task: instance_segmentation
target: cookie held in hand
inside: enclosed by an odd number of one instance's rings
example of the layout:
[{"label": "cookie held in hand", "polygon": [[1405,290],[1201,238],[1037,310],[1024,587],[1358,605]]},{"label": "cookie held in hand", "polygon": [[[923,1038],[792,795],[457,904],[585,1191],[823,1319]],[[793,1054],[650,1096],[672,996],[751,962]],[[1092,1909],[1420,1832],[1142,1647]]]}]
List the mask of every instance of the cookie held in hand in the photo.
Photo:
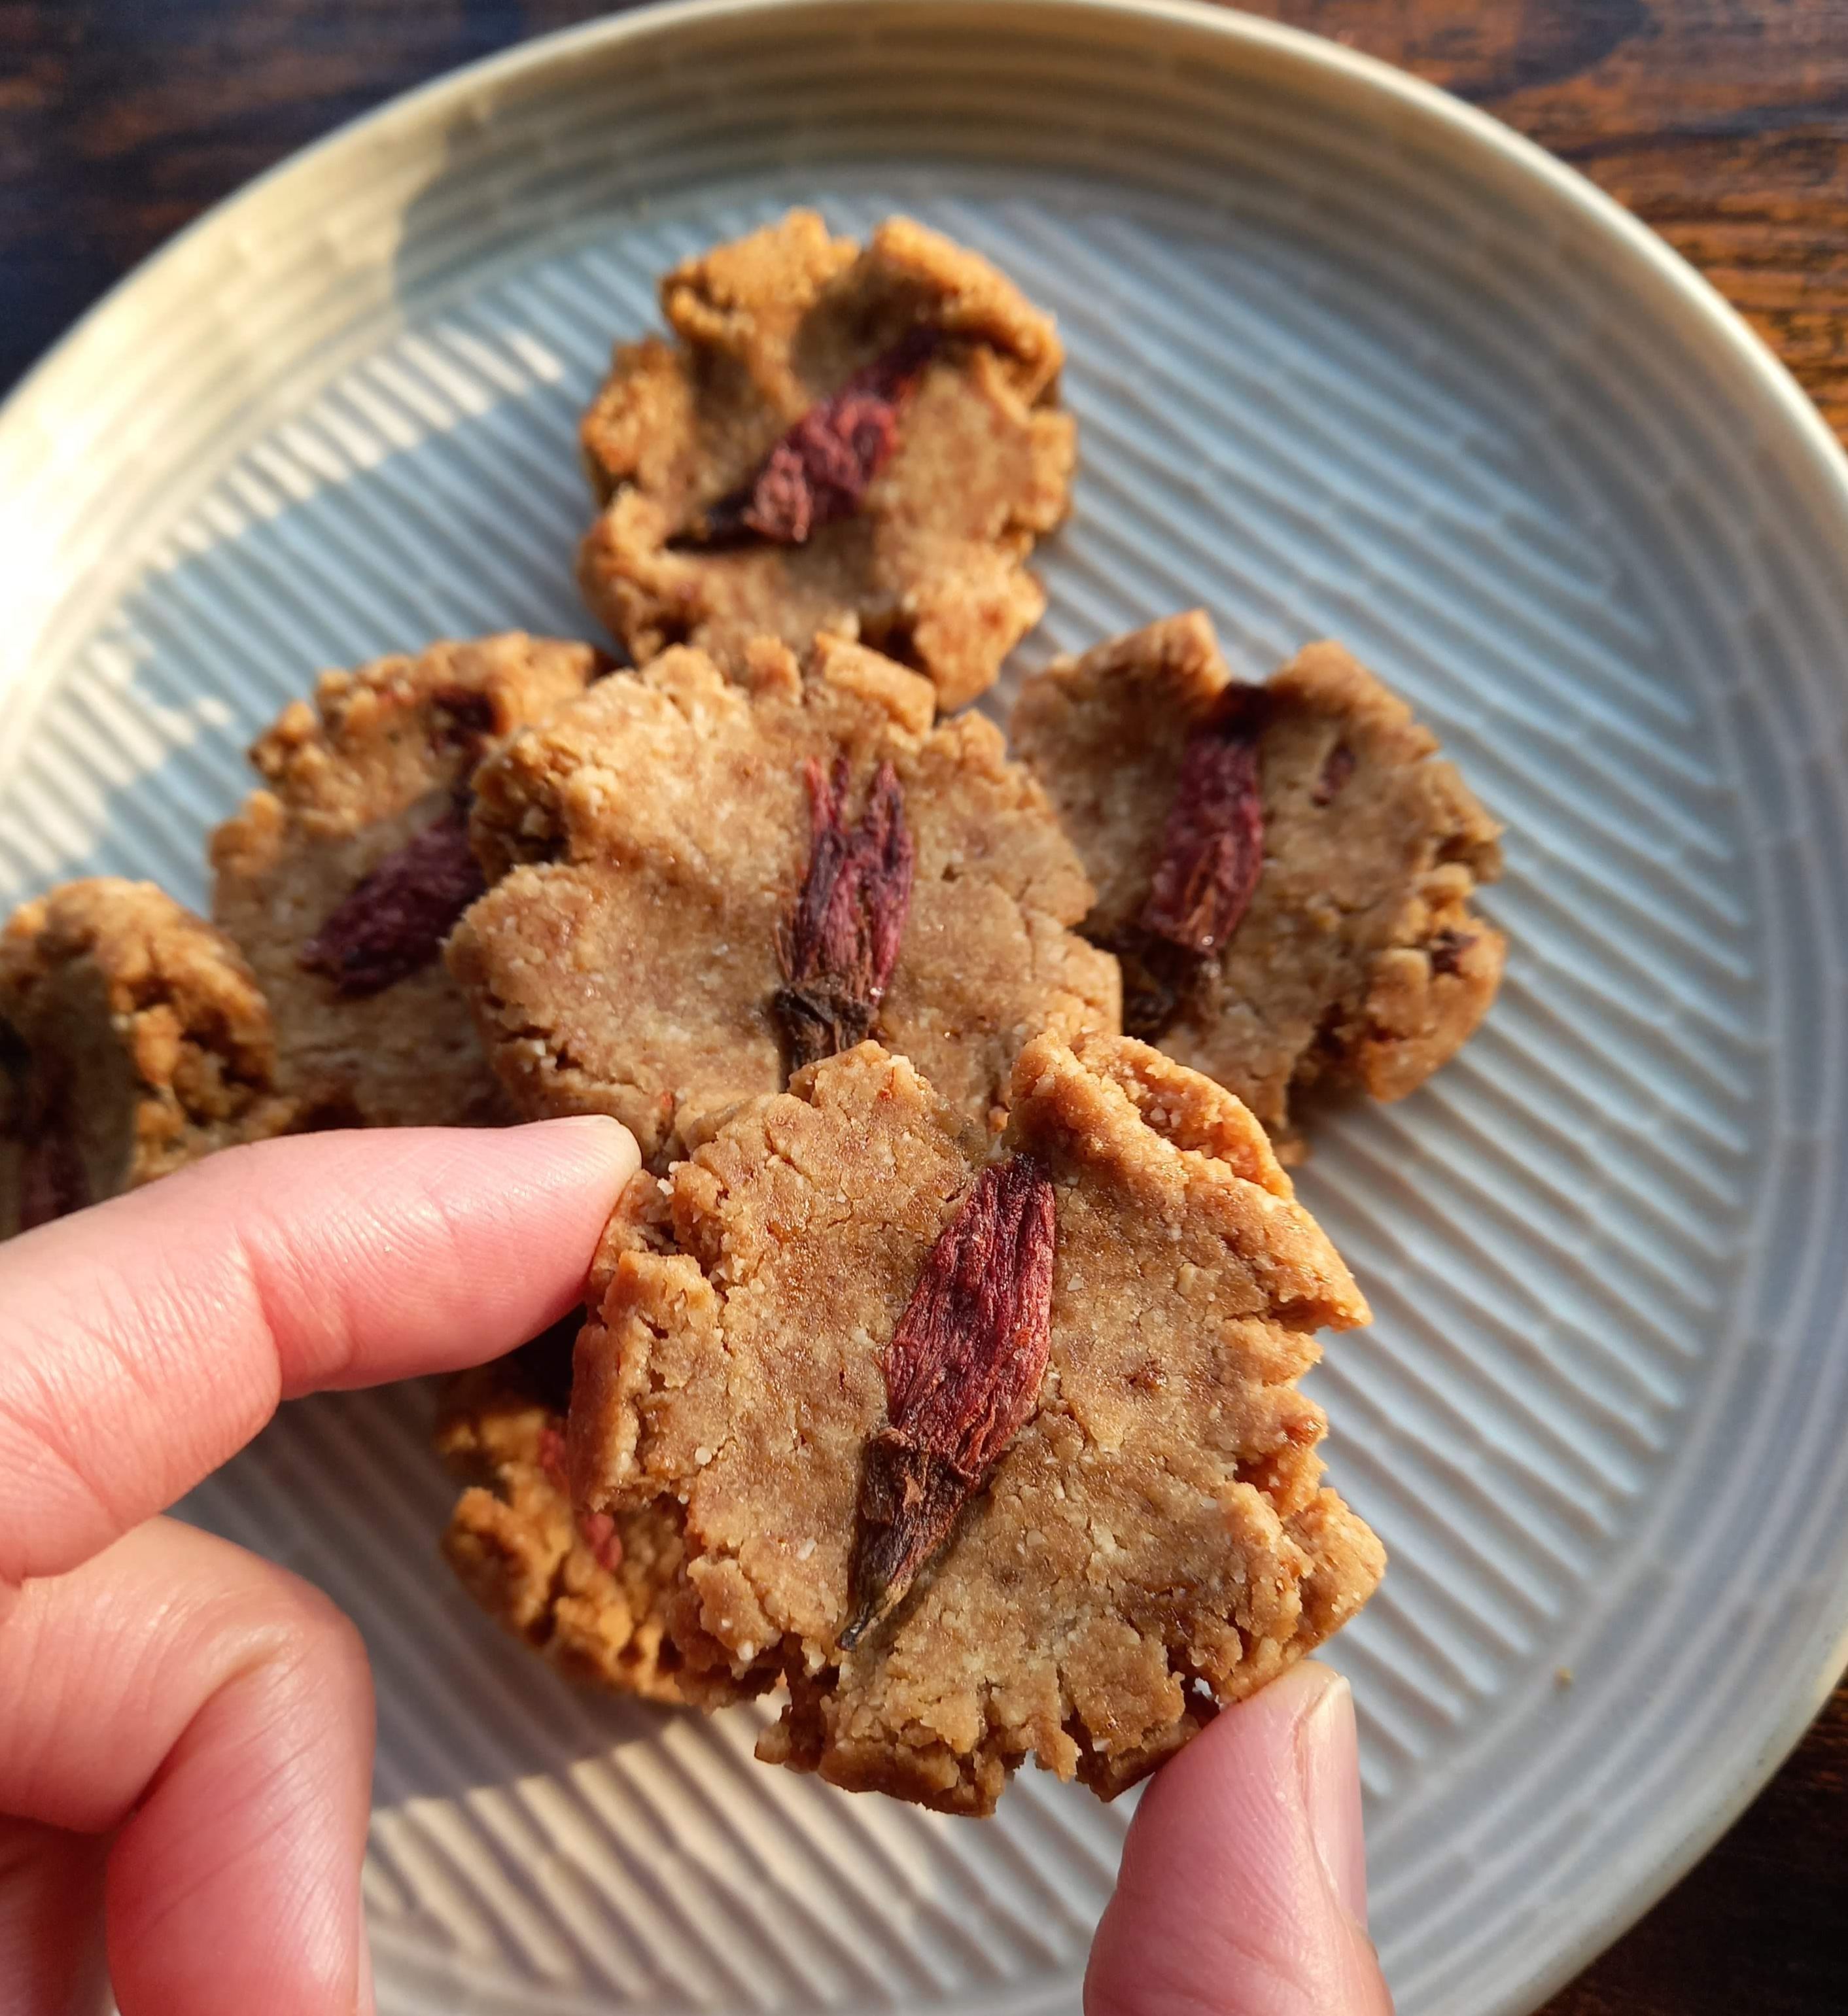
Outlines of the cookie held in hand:
[{"label": "cookie held in hand", "polygon": [[[506,1359],[456,1376],[446,1388],[435,1433],[436,1450],[466,1485],[442,1539],[443,1553],[482,1611],[573,1681],[672,1705],[686,1699],[676,1677],[683,1662],[665,1629],[670,1607],[685,1587],[679,1508],[668,1507],[573,1520],[564,1465],[571,1345],[579,1323],[575,1316]],[[736,1694],[708,1686],[699,1699],[711,1707]]]},{"label": "cookie held in hand", "polygon": [[690,1604],[675,1612],[676,1643],[689,1665],[789,1688],[784,1718],[759,1746],[763,1758],[956,1813],[986,1813],[1026,1756],[1108,1797],[1148,1772],[1212,1718],[1320,1644],[1367,1600],[1384,1566],[1378,1540],[1320,1479],[1324,1416],[1295,1384],[1319,1355],[1313,1332],[1366,1321],[1367,1308],[1342,1262],[1294,1195],[1255,1120],[1223,1089],[1139,1042],[1100,1035],[1030,1042],[1014,1066],[1011,1116],[997,1151],[979,1144],[908,1062],[869,1043],[800,1073],[788,1092],[744,1105],[665,1180],[638,1177],[611,1222],[578,1348],[571,1415],[571,1481],[581,1508],[610,1512],[670,1506],[683,1516]]}]

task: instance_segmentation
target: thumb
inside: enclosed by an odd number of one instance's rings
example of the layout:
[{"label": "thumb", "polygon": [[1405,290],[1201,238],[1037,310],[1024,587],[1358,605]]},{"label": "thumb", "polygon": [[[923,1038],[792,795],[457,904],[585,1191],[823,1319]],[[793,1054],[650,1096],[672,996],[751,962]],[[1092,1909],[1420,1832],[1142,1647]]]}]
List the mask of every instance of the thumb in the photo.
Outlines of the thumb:
[{"label": "thumb", "polygon": [[1095,1935],[1086,1983],[1085,2016],[1391,2016],[1392,2001],[1365,1930],[1365,1879],[1355,1719],[1349,1684],[1330,1669],[1306,1661],[1219,1718],[1160,1772],[1147,1790],[1128,1834],[1117,1889]]}]

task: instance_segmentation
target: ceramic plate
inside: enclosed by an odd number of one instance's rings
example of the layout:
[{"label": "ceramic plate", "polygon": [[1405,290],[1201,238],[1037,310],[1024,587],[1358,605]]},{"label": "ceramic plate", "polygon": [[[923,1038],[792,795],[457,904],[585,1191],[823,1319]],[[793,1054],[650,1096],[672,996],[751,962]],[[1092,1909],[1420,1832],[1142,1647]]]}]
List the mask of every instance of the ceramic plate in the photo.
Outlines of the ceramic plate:
[{"label": "ceramic plate", "polygon": [[[1014,670],[1164,613],[1204,603],[1240,672],[1260,677],[1307,638],[1337,635],[1414,702],[1508,826],[1508,877],[1485,903],[1514,946],[1502,1000],[1466,1053],[1413,1100],[1333,1125],[1301,1180],[1378,1312],[1317,1375],[1333,1479],[1385,1538],[1393,1564],[1380,1598],[1333,1648],[1360,1702],[1377,1935],[1404,2016],[1508,2016],[1530,2008],[1659,1892],[1743,1804],[1812,1714],[1843,1658],[1848,1611],[1847,1294],[1848,484],[1835,445],[1779,369],[1691,272],[1592,189],[1490,121],[1349,52],[1216,9],[1061,0],[773,0],[645,13],[535,44],[405,99],[272,175],[195,228],[98,310],[15,396],[0,423],[0,901],[85,872],[145,874],[200,902],[203,837],[248,788],[243,745],[322,666],[509,625],[585,633],[568,563],[588,513],[572,428],[613,340],[651,325],[653,277],[681,255],[809,202],[850,233],[903,209],[989,252],[1061,318],[1083,452],[1073,519],[1039,557],[1052,606]],[[1078,2011],[1083,1962],[1129,1813],[1028,1770],[989,1824],[946,1820],[753,1766],[753,1712],[702,1722],[574,1694],[469,1609],[432,1552],[450,1494],[423,1449],[428,1396],[409,1390],[297,1405],[185,1510],[322,1582],[361,1622],[378,1667],[382,1730],[367,1892],[390,2014]]]}]

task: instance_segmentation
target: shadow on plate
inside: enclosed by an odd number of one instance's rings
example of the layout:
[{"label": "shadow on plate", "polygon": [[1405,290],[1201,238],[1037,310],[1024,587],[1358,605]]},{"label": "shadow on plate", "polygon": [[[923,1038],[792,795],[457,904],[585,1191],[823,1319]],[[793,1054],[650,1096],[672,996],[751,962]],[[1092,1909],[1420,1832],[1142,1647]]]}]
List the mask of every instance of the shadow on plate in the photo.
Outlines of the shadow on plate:
[{"label": "shadow on plate", "polygon": [[567,1767],[660,1734],[681,1712],[599,1694],[571,1684],[475,1608],[438,1552],[438,1540],[458,1491],[429,1446],[434,1390],[421,1381],[363,1393],[322,1395],[287,1405],[261,1437],[182,1503],[180,1514],[284,1565],[322,1589],[361,1629],[375,1670],[380,1714],[376,1796],[382,1803],[455,1795]]}]

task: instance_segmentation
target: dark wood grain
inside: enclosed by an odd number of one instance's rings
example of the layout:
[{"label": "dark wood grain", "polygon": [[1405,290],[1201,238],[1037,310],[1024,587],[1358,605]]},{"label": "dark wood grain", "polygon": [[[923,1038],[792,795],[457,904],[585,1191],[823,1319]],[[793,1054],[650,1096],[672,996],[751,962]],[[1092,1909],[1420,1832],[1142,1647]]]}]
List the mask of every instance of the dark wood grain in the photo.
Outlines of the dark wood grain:
[{"label": "dark wood grain", "polygon": [[1717,286],[1779,353],[1839,431],[1848,432],[1848,0],[1252,0],[1252,10],[1314,29],[1407,67],[1493,112],[1580,168],[1648,221]]},{"label": "dark wood grain", "polygon": [[297,148],[410,85],[533,33],[621,9],[590,0],[0,0],[0,387],[8,383],[113,280],[210,204]]},{"label": "dark wood grain", "polygon": [[[1714,281],[1780,353],[1837,429],[1848,431],[1848,0],[1257,0],[1256,9],[1396,62],[1486,107],[1572,162],[1640,214]],[[0,387],[10,382],[108,284],[202,209],[294,148],[408,85],[528,34],[612,10],[588,0],[0,0]],[[1746,1816],[1655,1910],[1548,2007],[1545,2016],[1843,2016],[1848,2011],[1848,1689],[1843,1690]]]},{"label": "dark wood grain", "polygon": [[1540,2016],[1843,2016],[1848,2011],[1848,1687],[1843,1687],[1749,1811],[1682,1882],[1567,1989],[1548,2003]]}]

